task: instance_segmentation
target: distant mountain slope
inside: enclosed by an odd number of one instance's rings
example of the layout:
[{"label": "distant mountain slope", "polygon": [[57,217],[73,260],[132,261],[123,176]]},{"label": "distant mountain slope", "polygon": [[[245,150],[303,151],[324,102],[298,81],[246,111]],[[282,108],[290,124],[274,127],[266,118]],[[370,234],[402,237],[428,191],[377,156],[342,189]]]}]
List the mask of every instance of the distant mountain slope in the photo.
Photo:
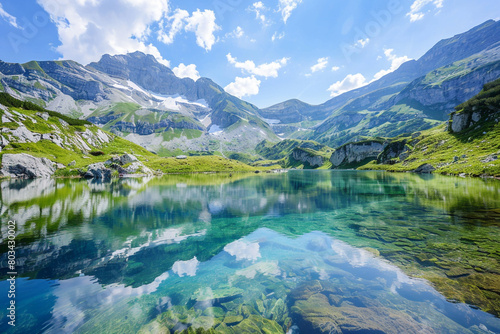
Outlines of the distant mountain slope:
[{"label": "distant mountain slope", "polygon": [[447,123],[435,128],[392,140],[378,157],[377,163],[371,163],[361,168],[366,169],[381,169],[393,171],[413,171],[418,170],[437,173],[458,175],[463,174],[477,176],[500,176],[500,79],[485,85],[483,90],[476,96],[464,103],[456,107],[456,111],[451,114]]},{"label": "distant mountain slope", "polygon": [[[306,138],[316,140],[330,146],[335,147],[357,139],[361,136],[378,136],[393,137],[401,134],[424,130],[430,128],[447,119],[449,113],[453,111],[455,106],[464,102],[479,92],[483,85],[500,77],[500,46],[487,51],[479,53],[463,60],[458,61],[430,72],[425,76],[418,78],[407,85],[399,92],[394,93],[391,87],[378,90],[351,101],[337,110],[328,118],[314,129]],[[396,92],[400,88],[396,86]]]},{"label": "distant mountain slope", "polygon": [[196,81],[189,78],[179,78],[167,67],[161,64],[152,56],[137,52],[131,54],[114,56],[104,55],[100,61],[84,66],[72,61],[34,61],[24,64],[15,64],[0,62],[0,89],[25,100],[29,100],[49,109],[76,117],[88,117],[93,122],[148,149],[167,155],[171,155],[183,151],[219,152],[230,151],[252,151],[256,144],[264,139],[278,141],[270,127],[258,114],[258,108],[227,93],[209,78],[201,78]]},{"label": "distant mountain slope", "polygon": [[[343,94],[333,98],[320,105],[312,106],[297,100],[288,101],[263,109],[260,113],[266,118],[275,119],[281,122],[272,124],[276,133],[282,133],[290,138],[310,139],[319,141],[330,146],[339,146],[355,139],[360,136],[389,136],[428,128],[445,119],[454,106],[465,101],[479,92],[484,84],[499,77],[500,73],[498,66],[500,59],[500,21],[490,20],[466,32],[439,42],[419,59],[404,63],[399,69],[364,87]],[[285,113],[286,109],[294,112],[292,117]]]}]

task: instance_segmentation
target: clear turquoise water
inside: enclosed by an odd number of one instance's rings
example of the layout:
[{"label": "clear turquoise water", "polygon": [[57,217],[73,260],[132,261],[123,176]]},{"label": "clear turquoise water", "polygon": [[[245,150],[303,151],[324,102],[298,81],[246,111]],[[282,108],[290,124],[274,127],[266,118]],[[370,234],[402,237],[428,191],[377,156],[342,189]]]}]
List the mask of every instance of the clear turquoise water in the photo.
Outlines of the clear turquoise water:
[{"label": "clear turquoise water", "polygon": [[[2,243],[0,295],[0,331],[12,333],[156,333],[198,329],[229,333],[257,332],[280,333],[351,332],[364,333],[500,333],[500,274],[500,181],[373,172],[331,171],[291,171],[283,174],[221,176],[216,175],[169,176],[159,179],[127,179],[105,184],[79,180],[2,181],[1,188]],[[6,223],[10,218],[17,221],[16,327],[7,326],[6,309],[8,284],[6,280]]]}]

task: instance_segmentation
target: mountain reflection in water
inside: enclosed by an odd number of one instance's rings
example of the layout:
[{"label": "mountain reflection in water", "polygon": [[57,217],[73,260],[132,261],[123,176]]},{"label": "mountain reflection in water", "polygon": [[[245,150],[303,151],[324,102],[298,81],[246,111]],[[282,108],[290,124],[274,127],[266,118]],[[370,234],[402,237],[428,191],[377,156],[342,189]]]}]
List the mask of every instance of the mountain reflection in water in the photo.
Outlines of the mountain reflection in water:
[{"label": "mountain reflection in water", "polygon": [[[496,181],[374,172],[293,171],[283,174],[257,175],[236,174],[232,178],[222,175],[169,176],[162,178],[116,180],[110,183],[97,183],[81,180],[62,180],[2,181],[1,186],[1,220],[17,220],[18,324],[14,330],[2,322],[0,330],[12,332],[156,332],[201,327],[236,333],[251,328],[265,329],[269,332],[323,332],[327,330],[437,333],[456,332],[465,333],[500,332],[500,319],[462,303],[451,303],[446,299],[466,302],[496,315],[500,314],[499,265],[500,184]],[[6,226],[2,225],[1,262],[6,263]],[[427,278],[444,296],[437,292],[426,280],[407,276]],[[5,279],[0,284],[0,291],[8,291]],[[6,295],[0,295],[1,302],[7,302]]]}]

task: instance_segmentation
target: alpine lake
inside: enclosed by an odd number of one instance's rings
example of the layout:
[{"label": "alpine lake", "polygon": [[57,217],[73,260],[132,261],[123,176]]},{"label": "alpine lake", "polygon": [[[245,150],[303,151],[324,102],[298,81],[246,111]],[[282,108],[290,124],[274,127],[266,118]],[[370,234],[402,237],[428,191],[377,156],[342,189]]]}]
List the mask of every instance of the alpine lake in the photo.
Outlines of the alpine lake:
[{"label": "alpine lake", "polygon": [[[0,333],[388,333],[500,333],[500,180],[378,172],[293,170],[285,173],[168,175],[163,177],[117,179],[107,183],[71,179],[1,180]],[[9,325],[8,236],[8,220],[15,220],[16,235],[15,326]]]}]

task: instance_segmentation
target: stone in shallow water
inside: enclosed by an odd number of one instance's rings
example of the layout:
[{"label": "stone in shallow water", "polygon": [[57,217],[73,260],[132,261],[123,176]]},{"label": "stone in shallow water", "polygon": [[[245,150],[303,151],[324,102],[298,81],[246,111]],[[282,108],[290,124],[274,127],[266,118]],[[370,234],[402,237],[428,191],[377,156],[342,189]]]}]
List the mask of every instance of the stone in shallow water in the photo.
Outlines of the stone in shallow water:
[{"label": "stone in shallow water", "polygon": [[197,328],[202,328],[206,330],[211,328],[221,323],[222,322],[218,319],[213,317],[207,316],[199,316],[194,319],[192,323],[192,327]]},{"label": "stone in shallow water", "polygon": [[243,290],[235,287],[227,286],[221,286],[216,289],[206,288],[201,288],[196,291],[193,296],[197,302],[203,302],[222,303],[230,301],[237,298],[242,294]]},{"label": "stone in shallow water", "polygon": [[241,333],[264,333],[268,334],[275,333],[284,333],[283,328],[275,321],[267,319],[257,315],[253,315],[248,318],[242,321],[235,326],[229,326],[222,324],[216,328],[216,332],[240,334]]},{"label": "stone in shallow water", "polygon": [[223,318],[224,316],[224,312],[222,308],[218,307],[208,307],[203,311],[203,315],[206,316],[211,316],[217,318]]},{"label": "stone in shallow water", "polygon": [[294,300],[292,311],[293,317],[303,332],[308,333],[413,333],[434,333],[434,331],[426,326],[417,322],[410,316],[400,311],[385,307],[369,305],[371,307],[355,306],[358,305],[363,305],[362,300],[358,303],[346,302],[341,303],[340,307],[331,304],[328,296],[333,292],[331,288],[323,289],[321,282],[315,281],[301,285],[290,294]]},{"label": "stone in shallow water", "polygon": [[145,325],[139,330],[138,334],[170,334],[170,330],[166,327],[158,322],[158,321],[155,320]]},{"label": "stone in shallow water", "polygon": [[233,325],[238,323],[242,321],[243,320],[243,316],[239,315],[229,315],[224,318],[224,323],[226,323],[228,325]]},{"label": "stone in shallow water", "polygon": [[243,269],[237,271],[236,274],[242,276],[252,279],[259,273],[263,274],[267,276],[277,276],[281,274],[281,271],[278,265],[277,261],[262,261]]}]

